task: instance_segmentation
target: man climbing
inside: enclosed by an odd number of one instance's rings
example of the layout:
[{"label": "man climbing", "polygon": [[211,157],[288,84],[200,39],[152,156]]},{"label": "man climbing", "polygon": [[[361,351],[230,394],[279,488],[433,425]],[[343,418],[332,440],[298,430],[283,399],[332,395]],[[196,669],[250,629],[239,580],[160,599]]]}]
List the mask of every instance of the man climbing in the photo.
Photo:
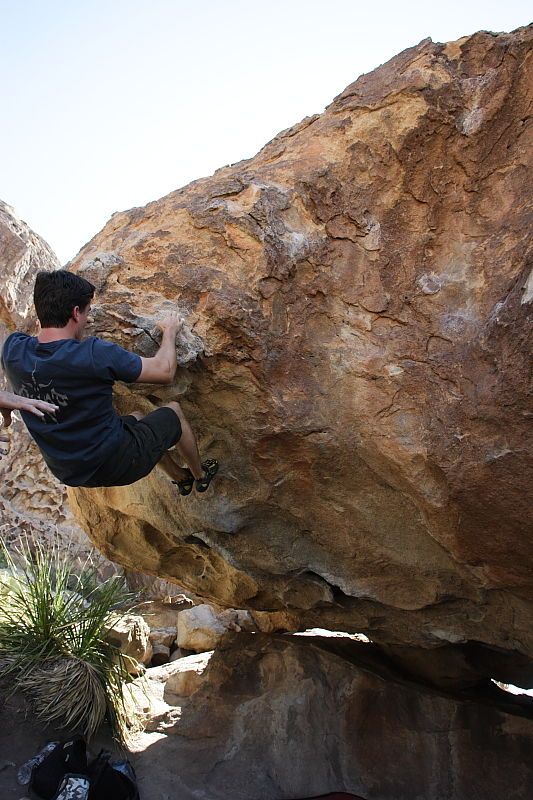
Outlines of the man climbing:
[{"label": "man climbing", "polygon": [[[62,482],[71,486],[97,487],[127,485],[147,476],[158,462],[183,495],[189,495],[195,485],[197,492],[205,492],[218,469],[217,460],[209,459],[201,463],[195,436],[178,402],[168,402],[144,417],[140,411],[120,417],[112,406],[112,385],[116,381],[171,384],[177,367],[175,338],[184,323],[174,312],[157,324],[162,332],[161,346],[154,357],[145,358],[96,337],[83,338],[95,289],[89,281],[65,270],[37,273],[34,291],[34,302],[41,329],[37,338],[16,331],[7,338],[2,353],[2,365],[12,386],[20,396],[54,404],[56,411],[45,410],[43,419],[27,408],[20,408],[21,415],[52,473]],[[188,465],[180,468],[167,451],[174,446],[180,458]]]}]

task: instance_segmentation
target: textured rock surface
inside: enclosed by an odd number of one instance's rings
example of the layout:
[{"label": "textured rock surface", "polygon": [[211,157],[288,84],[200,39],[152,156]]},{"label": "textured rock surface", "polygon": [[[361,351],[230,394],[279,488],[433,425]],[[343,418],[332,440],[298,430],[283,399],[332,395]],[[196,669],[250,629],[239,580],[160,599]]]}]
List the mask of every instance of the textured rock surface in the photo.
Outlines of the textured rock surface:
[{"label": "textured rock surface", "polygon": [[531,27],[508,34],[479,33],[444,45],[425,40],[349,86],[325,111],[276,136],[255,158],[221,170],[142,208],[116,214],[76,258],[71,267],[95,282],[100,292],[95,314],[95,331],[143,354],[154,354],[154,320],[176,304],[188,319],[177,349],[182,366],[174,387],[119,387],[118,408],[151,410],[158,399],[179,396],[200,435],[202,450],[221,459],[222,471],[209,495],[180,499],[160,471],[130,488],[78,491],[71,496],[77,514],[98,546],[114,560],[175,581],[220,605],[296,612],[302,624],[365,632],[377,641],[426,647],[471,640],[532,655],[533,541],[529,528],[531,471],[527,456],[528,317],[533,296],[528,238],[531,226],[528,180]]},{"label": "textured rock surface", "polygon": [[[296,798],[347,787],[368,800],[494,800],[501,797],[517,800],[533,797],[531,757],[533,719],[503,712],[488,704],[414,686],[394,673],[352,657],[353,664],[313,642],[238,634],[226,641],[217,652],[183,659],[181,664],[149,669],[136,694],[141,708],[149,715],[149,732],[140,735],[131,755],[143,800],[182,800],[274,798]],[[22,792],[16,781],[16,769],[51,739],[65,738],[66,732],[38,727],[21,698],[6,697],[0,686],[0,794],[3,800],[20,800]],[[123,757],[108,736],[91,741],[91,755],[96,755],[101,747],[113,751],[115,759]]]},{"label": "textured rock surface", "polygon": [[25,328],[29,321],[33,323],[31,315],[33,285],[36,271],[55,269],[60,267],[58,259],[48,244],[23,221],[19,219],[13,208],[0,200],[0,323],[9,328]]},{"label": "textured rock surface", "polygon": [[176,640],[177,635],[177,631],[176,627],[166,627],[164,628],[151,628],[149,637],[152,644],[162,645],[170,649]]},{"label": "textured rock surface", "polygon": [[215,648],[222,636],[229,631],[239,632],[244,631],[250,632],[258,630],[269,632],[275,630],[279,622],[278,615],[274,611],[274,619],[261,621],[260,626],[256,623],[251,613],[245,610],[228,609],[218,613],[209,604],[201,604],[189,610],[184,611],[179,614],[177,623],[178,647],[197,652],[207,651]]},{"label": "textured rock surface", "polygon": [[[170,693],[182,697],[188,697],[194,693],[200,686],[203,681],[206,668],[212,655],[211,651],[206,653],[191,655],[180,659],[179,662],[167,667],[166,675],[160,672],[158,679],[162,682],[164,688],[163,695]],[[153,681],[152,671],[150,671],[146,677]]]},{"label": "textured rock surface", "polygon": [[[150,663],[153,653],[152,643],[150,639],[150,628],[140,615],[132,614],[126,614],[113,622],[108,629],[106,638],[126,655],[140,663],[146,665]],[[135,663],[128,664],[128,668],[132,673],[137,673],[137,667]]]},{"label": "textured rock surface", "polygon": [[170,659],[170,648],[162,644],[152,643],[153,651],[151,659],[150,664],[155,667],[168,663]]},{"label": "textured rock surface", "polygon": [[203,652],[211,650],[216,646],[221,638],[227,631],[226,627],[208,604],[203,604],[181,612],[178,617],[177,630],[177,639],[178,647],[198,652]]},{"label": "textured rock surface", "polygon": [[[37,448],[20,419],[15,413],[9,432],[8,455],[0,459],[0,534],[9,547],[16,547],[28,537],[42,542],[47,546],[53,544],[70,553],[82,566],[88,559],[103,579],[117,572],[117,567],[96,550],[83,529],[74,518],[68,504],[65,486],[57,481],[47,468]],[[36,273],[40,270],[52,270],[60,267],[59,261],[47,243],[17,216],[13,208],[0,200],[0,350],[7,335],[14,329],[35,333],[38,327],[32,304],[33,286]],[[142,591],[149,596],[162,596],[175,595],[181,590],[174,584],[135,572],[129,572],[126,579],[133,590]],[[0,368],[0,389],[7,388],[4,376]]]},{"label": "textured rock surface", "polygon": [[171,665],[147,672],[152,691],[154,710],[152,732],[141,736],[136,749],[142,750],[134,760],[138,776],[145,784],[156,766],[160,790],[172,785],[171,797],[249,800],[307,797],[337,790],[381,800],[491,800],[501,797],[518,800],[533,796],[533,769],[529,755],[533,740],[533,719],[503,712],[486,703],[465,701],[451,695],[417,687],[390,671],[381,674],[362,663],[350,663],[308,641],[233,633],[207,662],[193,667],[197,676],[190,697],[176,697],[170,687],[181,689],[189,658]]},{"label": "textured rock surface", "polygon": [[179,612],[190,608],[194,605],[192,601],[181,594],[182,600],[175,603],[165,603],[159,600],[152,600],[142,603],[137,606],[137,611],[144,619],[151,629],[172,628],[176,630]]}]

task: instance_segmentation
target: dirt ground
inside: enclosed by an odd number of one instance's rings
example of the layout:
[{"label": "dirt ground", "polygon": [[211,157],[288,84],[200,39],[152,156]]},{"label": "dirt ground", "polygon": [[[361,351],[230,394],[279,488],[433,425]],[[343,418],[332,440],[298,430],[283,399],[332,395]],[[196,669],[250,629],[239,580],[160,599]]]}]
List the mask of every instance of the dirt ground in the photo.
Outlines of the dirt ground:
[{"label": "dirt ground", "polygon": [[[24,800],[28,797],[27,788],[19,785],[16,779],[18,768],[41,749],[49,741],[67,738],[65,733],[46,727],[32,719],[24,700],[19,694],[10,698],[0,694],[0,800]],[[142,734],[138,739],[136,746],[137,752],[126,754],[134,766],[137,774],[141,800],[179,800],[173,785],[175,779],[170,771],[157,763],[157,759],[143,755],[157,734]],[[101,733],[91,741],[89,748],[89,756],[96,756],[101,748],[109,749],[116,758],[124,757],[124,752],[119,749],[108,734]]]}]

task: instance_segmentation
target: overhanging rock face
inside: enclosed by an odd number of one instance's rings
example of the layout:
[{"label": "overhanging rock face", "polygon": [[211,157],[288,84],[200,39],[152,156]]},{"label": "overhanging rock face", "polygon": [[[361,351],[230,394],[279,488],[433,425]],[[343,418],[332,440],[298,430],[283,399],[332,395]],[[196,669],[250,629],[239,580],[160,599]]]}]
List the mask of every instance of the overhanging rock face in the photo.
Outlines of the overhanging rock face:
[{"label": "overhanging rock face", "polygon": [[83,248],[70,267],[98,285],[94,332],[147,356],[156,352],[154,320],[176,305],[188,320],[177,346],[181,365],[174,387],[118,386],[118,410],[150,410],[162,400],[178,397],[199,434],[202,453],[220,459],[221,472],[207,494],[180,498],[160,469],[132,487],[71,491],[71,505],[97,545],[114,561],[179,582],[200,595],[230,606],[293,611],[302,624],[362,631],[383,644],[429,646],[473,640],[506,650],[532,655],[533,541],[527,520],[531,477],[527,459],[527,335],[533,288],[527,249],[531,220],[527,179],[530,27],[508,34],[481,33],[444,45],[426,40],[349,86],[325,111],[276,136],[255,158],[222,169],[145,207],[114,215],[104,229]]}]

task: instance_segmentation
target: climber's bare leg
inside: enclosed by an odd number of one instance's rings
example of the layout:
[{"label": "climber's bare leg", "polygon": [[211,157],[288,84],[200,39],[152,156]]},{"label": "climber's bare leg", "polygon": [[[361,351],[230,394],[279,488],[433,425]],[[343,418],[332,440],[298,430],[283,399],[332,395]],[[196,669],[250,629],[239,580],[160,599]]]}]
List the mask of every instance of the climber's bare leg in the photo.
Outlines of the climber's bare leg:
[{"label": "climber's bare leg", "polygon": [[[169,407],[176,413],[180,421],[182,430],[182,434],[175,447],[181,457],[187,464],[195,479],[200,480],[204,477],[204,471],[202,467],[196,439],[195,435],[178,402],[171,402],[161,407]],[[187,472],[176,465],[172,460],[168,452],[160,460],[160,464],[166,472],[168,463],[169,462],[173,463],[171,469],[177,469],[184,473],[181,478],[171,478],[174,480],[182,480],[187,476]]]},{"label": "climber's bare leg", "polygon": [[176,464],[168,451],[163,455],[159,461],[159,465],[171,480],[178,482],[190,479],[190,474],[189,470],[183,468]]}]

